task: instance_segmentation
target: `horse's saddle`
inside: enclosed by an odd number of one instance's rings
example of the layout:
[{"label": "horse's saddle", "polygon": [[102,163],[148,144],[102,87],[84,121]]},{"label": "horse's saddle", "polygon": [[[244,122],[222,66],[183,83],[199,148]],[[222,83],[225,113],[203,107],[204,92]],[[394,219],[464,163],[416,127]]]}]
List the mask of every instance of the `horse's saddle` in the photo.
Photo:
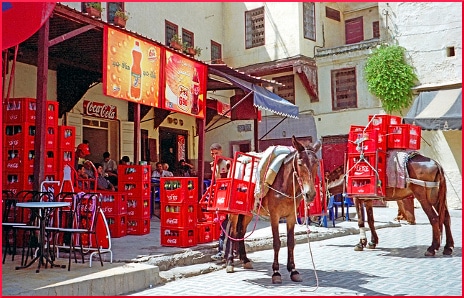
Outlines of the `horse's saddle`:
[{"label": "horse's saddle", "polygon": [[417,151],[399,150],[388,150],[387,155],[386,177],[387,183],[387,187],[402,188],[407,188],[407,182],[408,174],[407,170],[406,165],[409,159],[419,153]]}]

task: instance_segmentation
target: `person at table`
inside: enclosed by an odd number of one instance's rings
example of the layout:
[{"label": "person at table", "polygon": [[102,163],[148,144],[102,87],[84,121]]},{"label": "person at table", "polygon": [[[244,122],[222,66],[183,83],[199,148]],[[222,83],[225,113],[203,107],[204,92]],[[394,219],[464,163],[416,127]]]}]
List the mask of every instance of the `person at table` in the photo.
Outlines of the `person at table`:
[{"label": "person at table", "polygon": [[109,182],[110,181],[113,185],[117,185],[118,181],[117,164],[115,160],[111,159],[110,154],[109,152],[104,152],[103,155],[103,159],[102,163],[103,169],[103,174]]},{"label": "person at table", "polygon": [[161,177],[170,177],[168,171],[165,171],[163,167],[163,163],[162,162],[158,162],[157,161],[156,166],[155,170],[152,173],[152,178],[157,178],[159,179]]},{"label": "person at table", "polygon": [[96,162],[95,167],[97,170],[98,175],[97,178],[97,189],[100,190],[106,190],[115,191],[116,189],[114,185],[108,180],[105,178],[103,170],[103,165],[99,163],[97,163]]},{"label": "person at table", "polygon": [[131,164],[129,156],[124,156],[120,159],[119,164],[122,165],[129,165]]},{"label": "person at table", "polygon": [[169,164],[167,163],[163,163],[163,170],[167,172],[168,174],[167,178],[168,177],[172,177],[174,176],[172,172],[170,171],[169,170]]},{"label": "person at table", "polygon": [[192,175],[191,171],[193,170],[194,166],[188,163],[183,159],[182,158],[179,162],[178,167],[178,172],[177,170],[178,176],[187,177],[191,177]]}]

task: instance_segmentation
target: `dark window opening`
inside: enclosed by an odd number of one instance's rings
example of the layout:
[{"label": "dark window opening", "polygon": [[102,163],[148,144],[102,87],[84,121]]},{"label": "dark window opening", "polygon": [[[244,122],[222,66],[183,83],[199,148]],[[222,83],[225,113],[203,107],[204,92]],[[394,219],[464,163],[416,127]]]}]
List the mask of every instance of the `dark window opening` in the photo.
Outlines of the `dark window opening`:
[{"label": "dark window opening", "polygon": [[166,45],[170,45],[170,42],[172,38],[174,35],[178,35],[178,27],[177,25],[166,20],[165,23],[165,43]]},{"label": "dark window opening", "polygon": [[455,47],[447,47],[447,57],[454,57],[455,55]]},{"label": "dark window opening", "polygon": [[218,63],[216,64],[221,64],[223,63],[222,58],[222,48],[221,44],[218,43],[211,40],[211,59],[213,64]]},{"label": "dark window opening", "polygon": [[114,21],[115,12],[118,10],[124,11],[124,2],[108,2],[107,5],[107,19],[108,23],[113,23]]},{"label": "dark window opening", "polygon": [[265,44],[265,32],[264,11],[264,7],[263,7],[245,12],[245,28],[246,32],[245,37],[245,44],[247,49],[263,45]]},{"label": "dark window opening", "polygon": [[356,68],[346,68],[348,69],[332,70],[331,73],[332,99],[332,110],[338,110],[352,108],[357,108],[356,72]]},{"label": "dark window opening", "polygon": [[183,28],[182,31],[182,41],[184,45],[185,43],[187,47],[193,47],[194,45],[194,33]]},{"label": "dark window opening", "polygon": [[373,38],[380,38],[380,34],[379,21],[375,21],[374,23],[373,21]]},{"label": "dark window opening", "polygon": [[294,79],[294,75],[286,75],[288,76],[274,77],[273,80],[274,80],[282,84],[283,84],[283,86],[279,86],[274,88],[274,93],[283,98],[294,104],[295,104],[295,96]]}]

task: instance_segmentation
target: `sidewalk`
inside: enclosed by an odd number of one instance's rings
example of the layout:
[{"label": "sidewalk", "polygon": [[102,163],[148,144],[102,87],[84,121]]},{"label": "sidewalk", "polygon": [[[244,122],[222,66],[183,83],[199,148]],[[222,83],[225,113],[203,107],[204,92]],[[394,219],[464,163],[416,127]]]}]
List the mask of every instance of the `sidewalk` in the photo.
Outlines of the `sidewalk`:
[{"label": "sidewalk", "polygon": [[[217,241],[188,248],[166,247],[160,245],[160,220],[154,216],[151,221],[151,229],[150,234],[141,236],[128,236],[112,239],[113,263],[109,263],[109,254],[102,255],[104,259],[104,266],[94,259],[90,269],[88,259],[85,264],[72,262],[71,271],[66,269],[56,268],[41,269],[40,273],[35,273],[36,265],[26,269],[17,270],[13,269],[19,264],[21,256],[16,256],[13,263],[10,255],[2,267],[2,296],[34,296],[39,295],[43,296],[112,295],[122,295],[146,289],[158,284],[184,277],[201,274],[222,269],[222,264],[217,264],[211,260],[211,256],[217,252]],[[269,222],[255,217],[248,227],[249,232],[245,241],[248,252],[272,249],[272,234]],[[336,226],[332,228],[332,222],[328,221],[328,228],[309,226],[310,241],[314,241],[360,233],[353,215],[354,208],[350,208],[352,221],[345,221],[340,218],[336,221]],[[397,212],[397,208],[390,208],[376,207],[374,211],[376,228],[401,226],[393,220]],[[307,225],[296,225],[295,230],[296,243],[304,243],[308,241]],[[281,222],[279,229],[283,246],[285,246],[286,224]],[[67,265],[67,259],[62,258],[57,263]],[[423,211],[416,208],[418,214]]]}]

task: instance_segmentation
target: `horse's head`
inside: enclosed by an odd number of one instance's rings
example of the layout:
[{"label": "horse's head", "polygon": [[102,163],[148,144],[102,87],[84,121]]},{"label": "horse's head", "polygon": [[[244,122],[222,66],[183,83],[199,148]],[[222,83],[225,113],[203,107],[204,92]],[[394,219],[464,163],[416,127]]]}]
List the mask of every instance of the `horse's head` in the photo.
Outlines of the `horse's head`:
[{"label": "horse's head", "polygon": [[321,146],[321,142],[319,141],[307,147],[302,144],[292,135],[292,143],[293,147],[297,150],[295,154],[294,163],[294,169],[296,173],[300,187],[306,203],[309,203],[313,201],[316,195],[315,180],[319,164],[319,160],[316,155]]}]

